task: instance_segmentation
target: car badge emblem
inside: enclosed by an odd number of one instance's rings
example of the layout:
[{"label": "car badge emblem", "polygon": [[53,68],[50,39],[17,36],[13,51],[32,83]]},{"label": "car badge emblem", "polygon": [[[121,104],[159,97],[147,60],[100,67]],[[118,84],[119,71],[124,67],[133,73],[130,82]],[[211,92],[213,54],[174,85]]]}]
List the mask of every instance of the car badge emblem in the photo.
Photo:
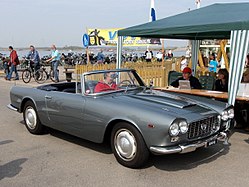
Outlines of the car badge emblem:
[{"label": "car badge emblem", "polygon": [[207,124],[201,124],[201,128],[204,132],[207,128]]}]

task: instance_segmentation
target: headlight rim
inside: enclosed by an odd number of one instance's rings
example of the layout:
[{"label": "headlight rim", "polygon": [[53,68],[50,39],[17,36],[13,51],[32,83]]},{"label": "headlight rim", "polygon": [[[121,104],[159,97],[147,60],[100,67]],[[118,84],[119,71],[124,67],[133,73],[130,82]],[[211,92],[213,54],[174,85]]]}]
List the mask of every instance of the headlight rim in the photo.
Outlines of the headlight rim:
[{"label": "headlight rim", "polygon": [[229,119],[228,110],[224,110],[221,115],[221,118],[223,121],[227,121]]},{"label": "headlight rim", "polygon": [[[227,111],[229,119],[233,119],[234,117],[234,109],[233,108],[229,108]],[[230,116],[231,115],[233,116]]]},{"label": "headlight rim", "polygon": [[[179,135],[180,131],[179,124],[177,122],[173,122],[170,126],[169,128],[169,132],[170,136],[175,137]],[[172,133],[172,127],[173,125],[177,125],[178,132],[175,134]]]},{"label": "headlight rim", "polygon": [[[168,131],[170,136],[173,137],[180,136],[178,135],[183,135],[187,133],[189,129],[189,124],[186,119],[182,118],[178,118],[176,119],[175,119],[169,127],[169,131]],[[176,127],[178,132],[176,133],[172,133],[172,127],[173,125],[177,125],[177,127]],[[182,124],[183,122],[186,127],[186,129],[187,130],[183,131],[183,128],[179,126],[183,126],[184,125]],[[180,125],[181,123],[182,125]]]},{"label": "headlight rim", "polygon": [[[183,120],[178,122],[180,123],[178,124],[181,134],[186,134],[188,132],[189,128],[189,123],[188,125],[187,121]],[[186,127],[186,130],[183,132],[181,127],[183,126],[180,124],[185,123]]]}]

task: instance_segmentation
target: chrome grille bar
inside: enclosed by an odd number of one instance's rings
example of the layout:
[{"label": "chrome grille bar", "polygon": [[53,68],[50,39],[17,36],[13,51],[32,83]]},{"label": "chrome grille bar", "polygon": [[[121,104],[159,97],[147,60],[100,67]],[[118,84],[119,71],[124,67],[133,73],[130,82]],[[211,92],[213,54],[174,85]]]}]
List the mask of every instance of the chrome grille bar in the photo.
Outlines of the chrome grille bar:
[{"label": "chrome grille bar", "polygon": [[204,137],[209,135],[215,131],[214,126],[218,125],[219,121],[218,116],[210,116],[210,117],[197,121],[193,122],[189,124],[188,137],[189,139],[193,139],[201,137]]}]

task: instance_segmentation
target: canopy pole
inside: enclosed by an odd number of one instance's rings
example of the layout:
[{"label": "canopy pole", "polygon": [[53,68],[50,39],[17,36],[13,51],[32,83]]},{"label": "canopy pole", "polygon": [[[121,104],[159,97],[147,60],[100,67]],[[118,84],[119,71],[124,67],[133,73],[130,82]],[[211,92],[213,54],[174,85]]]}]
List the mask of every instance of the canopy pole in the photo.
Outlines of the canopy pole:
[{"label": "canopy pole", "polygon": [[118,36],[117,51],[117,56],[116,60],[117,58],[116,68],[119,69],[121,68],[122,58],[122,52],[123,40],[123,36]]},{"label": "canopy pole", "polygon": [[240,82],[241,82],[243,71],[246,57],[249,47],[249,30],[233,30],[235,31],[231,31],[231,47],[230,45],[231,50],[231,54],[230,69],[229,76],[228,95],[228,103],[232,105],[236,104],[235,103],[236,97]]},{"label": "canopy pole", "polygon": [[191,41],[192,47],[191,46],[192,57],[191,55],[192,61],[192,71],[193,73],[191,74],[196,75],[196,69],[198,62],[198,57],[200,42],[199,40],[193,40]]}]

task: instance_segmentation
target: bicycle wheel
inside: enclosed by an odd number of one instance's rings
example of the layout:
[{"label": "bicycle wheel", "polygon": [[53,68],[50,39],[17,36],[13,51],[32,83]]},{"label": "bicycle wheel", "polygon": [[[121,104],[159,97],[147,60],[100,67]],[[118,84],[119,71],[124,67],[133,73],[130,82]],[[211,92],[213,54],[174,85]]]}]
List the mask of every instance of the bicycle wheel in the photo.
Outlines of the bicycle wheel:
[{"label": "bicycle wheel", "polygon": [[47,79],[47,75],[46,71],[42,70],[44,69],[41,69],[37,70],[34,74],[34,78],[36,82],[40,84],[44,83]]},{"label": "bicycle wheel", "polygon": [[51,69],[49,73],[50,78],[54,83],[56,81],[54,75],[54,71]]},{"label": "bicycle wheel", "polygon": [[24,83],[29,83],[31,79],[31,74],[30,70],[26,69],[22,72],[22,79]]}]

